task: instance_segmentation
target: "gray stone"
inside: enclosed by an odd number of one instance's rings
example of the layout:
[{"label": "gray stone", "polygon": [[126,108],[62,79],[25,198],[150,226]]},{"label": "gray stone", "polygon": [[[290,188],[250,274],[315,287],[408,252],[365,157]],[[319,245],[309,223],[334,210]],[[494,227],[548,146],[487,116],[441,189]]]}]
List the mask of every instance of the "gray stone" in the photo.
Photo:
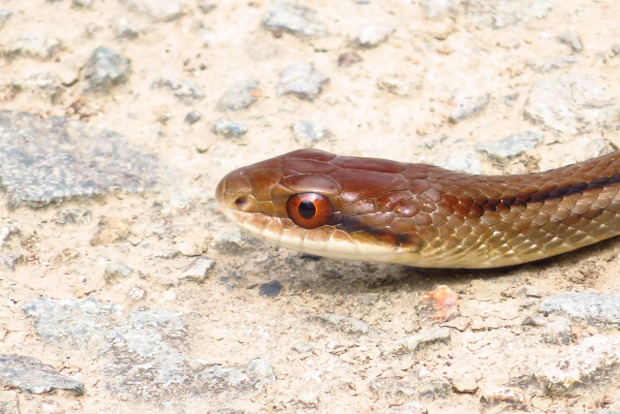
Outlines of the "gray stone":
[{"label": "gray stone", "polygon": [[452,15],[456,14],[457,9],[454,0],[424,0],[423,5],[425,9],[427,16],[432,19],[438,19],[443,17],[447,15]]},{"label": "gray stone", "polygon": [[542,124],[558,133],[573,134],[598,130],[617,129],[620,107],[616,102],[616,97],[608,92],[606,88],[584,73],[565,73],[553,79],[541,79],[535,82],[524,110],[524,117],[536,124]]},{"label": "gray stone", "polygon": [[337,62],[339,67],[344,67],[346,68],[352,66],[353,64],[361,62],[363,60],[361,56],[357,53],[353,51],[349,51],[349,52],[342,53],[338,58],[338,62]]},{"label": "gray stone", "polygon": [[217,404],[253,395],[262,390],[264,384],[276,381],[269,361],[258,359],[250,361],[246,368],[224,366],[217,364],[208,364],[201,360],[187,357],[182,354],[189,349],[190,334],[187,315],[172,309],[147,308],[132,311],[127,320],[117,324],[107,332],[105,345],[99,350],[99,356],[113,360],[101,369],[107,381],[107,388],[113,395],[138,401],[162,401],[202,398]]},{"label": "gray stone", "polygon": [[205,281],[209,273],[213,267],[215,263],[214,261],[204,257],[196,259],[179,277],[179,280],[186,280],[193,281],[197,283],[201,283]]},{"label": "gray stone", "polygon": [[184,123],[186,123],[192,125],[201,120],[202,118],[202,113],[198,111],[192,111],[188,113],[187,114],[184,119]]},{"label": "gray stone", "polygon": [[572,51],[576,53],[581,53],[583,49],[582,43],[577,33],[571,30],[567,30],[561,34],[557,37],[558,41],[571,47]]},{"label": "gray stone", "polygon": [[115,29],[116,33],[116,37],[119,38],[133,39],[137,38],[139,34],[137,29],[127,18],[122,18],[117,21]]},{"label": "gray stone", "polygon": [[310,352],[316,349],[314,345],[302,342],[298,342],[293,345],[292,349],[297,352],[299,353],[303,353]]},{"label": "gray stone", "polygon": [[275,2],[270,5],[262,22],[262,26],[275,34],[284,31],[300,37],[323,36],[327,35],[327,28],[325,24],[317,19],[315,11],[307,7],[297,4],[289,2]]},{"label": "gray stone", "polygon": [[179,250],[173,250],[168,250],[158,253],[153,254],[153,258],[171,259],[178,257],[180,253],[181,254]]},{"label": "gray stone", "polygon": [[75,224],[82,225],[90,223],[92,220],[92,213],[89,209],[73,208],[64,208],[59,210],[55,217],[54,222],[60,225],[71,224]]},{"label": "gray stone", "polygon": [[0,383],[11,388],[16,388],[34,394],[43,394],[52,392],[56,390],[66,390],[76,395],[82,395],[84,392],[84,385],[78,380],[70,376],[60,373],[50,366],[42,363],[38,360],[30,357],[5,354],[0,354]]},{"label": "gray stone", "polygon": [[198,8],[202,11],[203,14],[206,14],[212,11],[217,7],[217,3],[214,1],[202,1],[197,4]]},{"label": "gray stone", "polygon": [[58,77],[50,72],[44,71],[46,72],[30,73],[26,73],[21,77],[13,81],[11,87],[17,92],[26,92],[29,94],[39,96],[43,98],[48,99],[53,103],[56,103],[61,96],[64,90]]},{"label": "gray stone", "polygon": [[448,342],[450,339],[450,329],[446,328],[431,329],[433,330],[422,331],[418,334],[407,337],[402,340],[402,345],[407,351],[414,352],[418,351],[424,347],[439,342]]},{"label": "gray stone", "polygon": [[531,67],[535,72],[540,73],[547,73],[555,70],[564,68],[581,62],[581,58],[573,56],[563,56],[544,60],[527,60],[526,65]]},{"label": "gray stone", "polygon": [[522,326],[531,326],[538,327],[545,326],[548,322],[546,318],[538,316],[526,316],[522,322]]},{"label": "gray stone", "polygon": [[235,121],[223,118],[216,121],[213,128],[213,133],[220,135],[224,135],[224,137],[228,139],[233,137],[240,138],[248,132],[248,128],[243,122],[239,121]]},{"label": "gray stone", "polygon": [[84,69],[84,79],[88,82],[87,91],[100,92],[105,94],[109,93],[112,87],[127,82],[129,76],[132,72],[132,67],[129,59],[112,49],[101,46],[94,50],[88,60]]},{"label": "gray stone", "polygon": [[594,411],[590,412],[590,414],[620,414],[620,410],[608,409],[601,409]]},{"label": "gray stone", "polygon": [[543,134],[532,131],[525,131],[523,132],[515,133],[501,140],[482,143],[477,143],[476,148],[489,154],[489,156],[500,158],[513,158],[533,149],[543,140]]},{"label": "gray stone", "polygon": [[228,89],[219,101],[216,108],[220,111],[236,111],[248,107],[258,100],[259,85],[260,85],[259,81],[255,79],[245,79],[235,83],[235,84]]},{"label": "gray stone", "polygon": [[104,278],[106,283],[111,284],[117,283],[123,279],[127,279],[132,273],[132,269],[120,263],[107,263],[104,273]]},{"label": "gray stone", "polygon": [[303,121],[291,123],[294,138],[297,142],[305,147],[311,147],[318,143],[322,138],[331,136],[331,132],[326,128],[309,120],[301,120]]},{"label": "gray stone", "polygon": [[61,42],[57,39],[44,37],[37,34],[21,32],[13,35],[6,43],[2,45],[2,54],[9,59],[20,57],[28,57],[40,60],[47,60],[53,57],[61,48]]},{"label": "gray stone", "polygon": [[461,152],[456,152],[446,158],[435,162],[436,165],[449,170],[469,173],[472,174],[482,174],[482,166],[476,154],[471,151],[463,151]]},{"label": "gray stone", "polygon": [[541,338],[542,342],[547,343],[553,345],[566,345],[570,344],[572,337],[572,325],[571,321],[565,318],[560,318],[557,320],[549,323],[544,326],[541,333]]},{"label": "gray stone", "polygon": [[0,180],[8,196],[9,206],[15,207],[23,203],[38,207],[73,198],[99,196],[115,190],[134,192],[145,191],[157,181],[154,172],[158,170],[158,163],[154,156],[128,147],[120,134],[63,117],[40,118],[31,114],[8,111],[0,111]]},{"label": "gray stone", "polygon": [[178,410],[186,411],[182,404],[194,404],[198,398],[214,406],[220,406],[231,401],[250,397],[262,392],[264,384],[276,381],[269,361],[259,359],[251,360],[246,367],[227,366],[207,363],[202,360],[185,356],[195,335],[190,329],[189,319],[201,318],[198,314],[187,315],[174,309],[144,308],[136,309],[127,314],[118,305],[104,305],[91,298],[80,300],[55,300],[41,297],[30,300],[23,305],[26,315],[34,319],[34,327],[44,343],[52,342],[63,347],[70,346],[82,351],[82,356],[96,362],[105,361],[99,372],[105,388],[116,398],[163,406],[173,400]]},{"label": "gray stone", "polygon": [[278,95],[286,95],[291,94],[296,96],[301,99],[312,100],[318,97],[322,90],[323,85],[330,79],[326,75],[316,70],[311,63],[303,62],[298,62],[289,66],[280,73],[280,79],[278,91]]},{"label": "gray stone", "polygon": [[0,253],[0,265],[10,270],[15,270],[16,265],[20,264],[24,259],[24,255],[20,252],[14,252],[10,253]]},{"label": "gray stone", "polygon": [[34,319],[34,328],[43,341],[51,341],[61,345],[81,349],[88,347],[99,348],[106,332],[112,326],[111,319],[123,315],[122,306],[101,304],[95,298],[55,300],[43,297],[39,297],[23,303],[22,308],[27,316]]},{"label": "gray stone", "polygon": [[279,295],[282,288],[282,284],[278,280],[274,280],[266,283],[261,284],[259,287],[259,295],[269,297],[275,297]]},{"label": "gray stone", "polygon": [[451,113],[449,117],[449,121],[453,123],[458,123],[458,122],[479,114],[487,107],[490,99],[490,94],[486,94],[476,98],[469,98],[463,99],[458,108],[454,109]]},{"label": "gray stone", "polygon": [[186,103],[192,103],[195,101],[199,101],[204,99],[206,95],[205,94],[198,85],[191,81],[186,81],[180,82],[171,77],[165,76],[158,76],[151,85],[151,89],[167,89],[173,92],[173,95]]},{"label": "gray stone", "polygon": [[10,9],[0,9],[0,28],[2,28],[7,21],[12,17],[13,13],[14,12]]},{"label": "gray stone", "polygon": [[573,318],[595,326],[616,326],[620,325],[620,297],[613,295],[600,292],[581,292],[565,294],[553,297],[543,300],[539,307],[539,312],[546,313],[555,313]]},{"label": "gray stone", "polygon": [[[588,387],[603,379],[617,369],[620,363],[620,339],[601,335],[596,335],[584,339],[581,344],[570,347],[563,353],[556,357],[547,358],[533,370],[531,378],[550,395],[560,395],[573,394],[577,388]],[[529,377],[523,380],[530,381]]]},{"label": "gray stone", "polygon": [[620,44],[615,44],[611,46],[612,54],[613,52],[615,56],[620,55]]},{"label": "gray stone", "polygon": [[322,323],[327,326],[344,333],[358,336],[368,334],[372,329],[368,324],[356,318],[347,315],[331,314],[319,314],[309,319]]},{"label": "gray stone", "polygon": [[183,14],[181,4],[176,0],[120,0],[120,2],[126,4],[130,10],[138,11],[138,12],[146,14],[150,16],[157,21],[171,21],[180,18]]},{"label": "gray stone", "polygon": [[366,26],[348,35],[348,39],[355,47],[362,48],[371,48],[376,47],[387,40],[390,34],[392,34],[395,30],[394,26],[387,24],[380,24],[378,25]]}]

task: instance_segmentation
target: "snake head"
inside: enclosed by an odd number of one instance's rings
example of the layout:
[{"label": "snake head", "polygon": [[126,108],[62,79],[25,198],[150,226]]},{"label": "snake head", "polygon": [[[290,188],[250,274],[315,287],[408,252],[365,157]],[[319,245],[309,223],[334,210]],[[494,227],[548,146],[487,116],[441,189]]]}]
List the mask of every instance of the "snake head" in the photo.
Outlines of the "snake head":
[{"label": "snake head", "polygon": [[[373,260],[372,255],[380,255],[379,262],[401,252],[407,242],[409,251],[418,251],[423,242],[418,236],[401,234],[402,223],[393,219],[399,214],[407,214],[413,208],[402,200],[411,198],[408,180],[401,174],[407,167],[401,163],[377,159],[337,156],[328,152],[314,149],[302,149],[232,171],[222,179],[217,188],[216,195],[226,217],[258,238],[289,248],[323,256],[363,260]],[[400,224],[398,231],[389,227],[392,222]],[[397,207],[401,213],[395,213]]]}]

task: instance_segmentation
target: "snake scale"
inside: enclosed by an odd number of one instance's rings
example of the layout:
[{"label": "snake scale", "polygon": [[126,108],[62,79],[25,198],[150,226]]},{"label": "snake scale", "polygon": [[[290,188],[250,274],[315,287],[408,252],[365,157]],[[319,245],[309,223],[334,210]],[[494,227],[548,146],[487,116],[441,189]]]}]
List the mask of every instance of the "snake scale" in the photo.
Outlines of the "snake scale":
[{"label": "snake scale", "polygon": [[593,159],[541,173],[498,176],[465,174],[426,164],[404,163],[382,159],[340,156],[316,149],[302,149],[232,171],[221,180],[216,191],[216,196],[226,217],[260,239],[295,250],[332,258],[395,263],[419,267],[460,268],[484,268],[514,265],[544,258],[576,249],[620,234],[620,152],[615,152]]}]

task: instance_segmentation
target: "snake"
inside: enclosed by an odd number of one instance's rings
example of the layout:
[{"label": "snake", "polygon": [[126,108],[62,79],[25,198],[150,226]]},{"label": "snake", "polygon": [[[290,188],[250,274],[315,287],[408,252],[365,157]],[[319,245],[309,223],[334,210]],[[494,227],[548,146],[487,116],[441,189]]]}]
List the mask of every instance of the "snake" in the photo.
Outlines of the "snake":
[{"label": "snake", "polygon": [[340,156],[318,149],[307,148],[291,152],[234,170],[221,179],[216,189],[216,197],[226,218],[259,239],[284,247],[317,256],[371,262],[393,263],[424,268],[487,268],[509,266],[534,261],[574,250],[620,234],[620,150],[592,159],[543,172],[514,175],[474,175],[421,163],[408,163],[376,158]]}]

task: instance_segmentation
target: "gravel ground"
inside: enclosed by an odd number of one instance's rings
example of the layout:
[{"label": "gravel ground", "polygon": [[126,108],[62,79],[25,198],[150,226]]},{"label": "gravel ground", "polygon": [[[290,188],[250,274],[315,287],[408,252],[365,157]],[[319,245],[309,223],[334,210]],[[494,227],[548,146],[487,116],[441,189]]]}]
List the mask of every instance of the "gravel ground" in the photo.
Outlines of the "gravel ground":
[{"label": "gravel ground", "polygon": [[620,148],[620,4],[612,0],[361,0],[284,2],[145,0],[4,0],[0,2],[0,100],[0,184],[3,188],[0,224],[0,413],[336,413],[620,413],[620,260],[615,239],[559,257],[512,268],[480,271],[432,270],[321,259],[269,246],[246,236],[224,219],[213,196],[218,181],[229,170],[302,147],[314,147],[341,154],[431,163],[472,173],[501,174],[541,171],[604,154]]}]

